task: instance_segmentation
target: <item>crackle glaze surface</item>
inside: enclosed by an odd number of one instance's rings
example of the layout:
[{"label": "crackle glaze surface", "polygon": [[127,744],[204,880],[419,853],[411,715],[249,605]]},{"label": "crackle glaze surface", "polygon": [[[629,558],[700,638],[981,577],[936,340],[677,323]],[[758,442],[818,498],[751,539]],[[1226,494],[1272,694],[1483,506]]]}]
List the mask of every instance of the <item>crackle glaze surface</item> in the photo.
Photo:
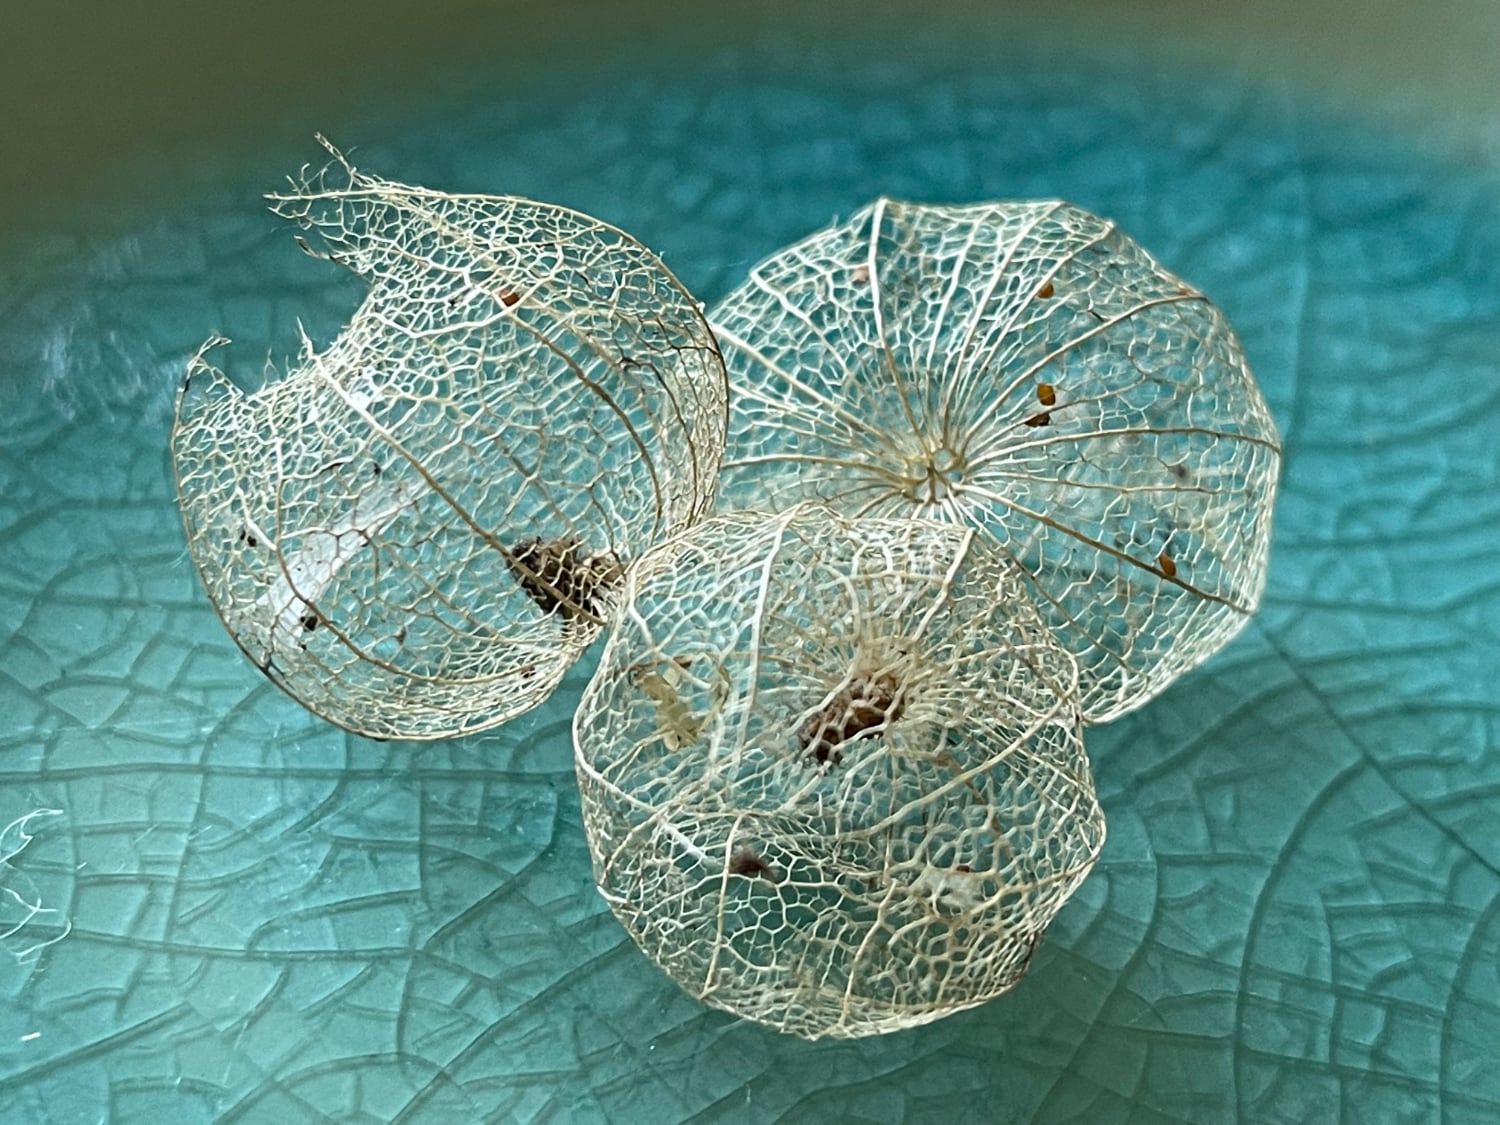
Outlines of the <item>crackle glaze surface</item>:
[{"label": "crackle glaze surface", "polygon": [[547,1121],[1488,1121],[1498,1116],[1500,853],[1491,812],[1497,785],[1500,459],[1500,192],[1492,180],[1228,77],[1174,83],[1123,63],[1101,69],[1048,50],[976,48],[958,30],[947,52],[813,46],[790,36],[670,61],[623,42],[615,62],[532,82],[511,72],[473,75],[416,107],[319,123],[365,162],[415,182],[557,200],[633,232],[707,303],[722,297],[762,256],[878,196],[936,201],[1063,197],[1111,218],[1218,302],[1238,330],[1286,449],[1262,611],[1220,655],[1137,712],[1092,732],[1089,750],[1110,837],[1096,869],[1050,929],[1025,980],[1006,997],[939,1023],[859,1043],[796,1041],[694,1003],[640,956],[592,886],[567,727],[592,659],[574,669],[547,705],[498,730],[434,744],[363,741],[310,717],[244,661],[198,586],[184,547],[165,448],[174,389],[206,330],[232,334],[243,356],[294,351],[297,317],[325,342],[360,298],[357,287],[295,253],[258,194],[307,157],[310,139],[173,169],[155,208],[73,219],[10,241],[0,258],[0,825],[42,807],[25,851],[0,841],[0,887],[47,909],[0,943],[0,1122]]}]

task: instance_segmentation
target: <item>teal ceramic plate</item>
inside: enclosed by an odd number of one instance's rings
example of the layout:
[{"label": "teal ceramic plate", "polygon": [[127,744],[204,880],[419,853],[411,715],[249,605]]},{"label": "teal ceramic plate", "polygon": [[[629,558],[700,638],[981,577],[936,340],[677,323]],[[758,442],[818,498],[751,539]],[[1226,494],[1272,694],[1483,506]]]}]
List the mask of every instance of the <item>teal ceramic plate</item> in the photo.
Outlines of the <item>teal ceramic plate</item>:
[{"label": "teal ceramic plate", "polygon": [[587,666],[543,709],[486,735],[426,745],[366,742],[314,720],[262,678],[233,646],[194,579],[174,507],[166,449],[171,398],[186,359],[211,331],[236,338],[228,362],[252,383],[267,352],[292,353],[297,319],[326,341],[359,296],[337,269],[304,258],[258,196],[319,151],[301,135],[173,158],[151,202],[112,213],[64,210],[0,250],[0,826],[49,808],[0,842],[0,1122],[689,1122],[1486,1122],[1500,1117],[1500,840],[1494,810],[1500,795],[1500,194],[1494,178],[1393,135],[1324,113],[1298,94],[1204,71],[1162,78],[1157,65],[967,34],[953,25],[913,53],[897,37],[829,43],[773,33],[680,58],[646,40],[618,42],[612,60],[581,67],[537,54],[527,72],[456,62],[402,109],[379,99],[320,124],[371,170],[440,188],[521,193],[584,209],[634,232],[711,303],[757,258],[879,195],[944,201],[1057,195],[1109,216],[1220,303],[1239,330],[1286,442],[1266,605],[1248,629],[1211,663],[1089,742],[1111,835],[1099,866],[1050,931],[1022,985],[1000,1000],[933,1025],[872,1040],[807,1044],[703,1008],[681,994],[631,945],[592,888],[571,767],[568,721]]}]

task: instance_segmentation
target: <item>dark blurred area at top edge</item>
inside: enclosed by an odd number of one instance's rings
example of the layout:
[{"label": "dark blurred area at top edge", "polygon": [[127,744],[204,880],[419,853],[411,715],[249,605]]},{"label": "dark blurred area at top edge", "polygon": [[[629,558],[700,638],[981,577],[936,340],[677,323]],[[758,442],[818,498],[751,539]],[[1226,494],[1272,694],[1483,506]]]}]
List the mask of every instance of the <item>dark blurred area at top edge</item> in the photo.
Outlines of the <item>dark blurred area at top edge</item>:
[{"label": "dark blurred area at top edge", "polygon": [[303,137],[366,110],[440,99],[462,75],[482,76],[490,89],[510,71],[523,78],[585,76],[624,49],[663,72],[723,46],[827,40],[876,52],[897,62],[911,52],[998,50],[1023,40],[1085,63],[1091,55],[1120,65],[1136,57],[1155,67],[1237,67],[1249,79],[1288,80],[1327,96],[1330,103],[1390,121],[1430,144],[1500,167],[1500,6],[1486,0],[1449,0],[1425,6],[1379,0],[1352,7],[1337,0],[1264,0],[1256,5],[1205,4],[1179,0],[893,3],[767,0],[747,6],[664,0],[651,3],[519,3],[502,0],[363,0],[359,5],[269,0],[241,4],[148,0],[122,4],[52,1],[6,4],[0,12],[0,240],[47,224],[49,215],[78,203],[110,204],[149,197],[152,183],[193,155],[231,152],[247,144]]}]

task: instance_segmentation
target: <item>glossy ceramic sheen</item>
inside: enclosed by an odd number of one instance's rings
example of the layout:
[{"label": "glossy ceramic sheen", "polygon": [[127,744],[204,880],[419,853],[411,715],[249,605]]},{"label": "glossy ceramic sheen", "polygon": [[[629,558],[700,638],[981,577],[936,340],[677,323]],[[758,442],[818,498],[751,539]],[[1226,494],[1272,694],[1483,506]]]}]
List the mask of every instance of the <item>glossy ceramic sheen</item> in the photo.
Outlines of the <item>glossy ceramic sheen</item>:
[{"label": "glossy ceramic sheen", "polygon": [[166,446],[171,400],[188,356],[215,330],[235,338],[228,370],[253,384],[266,353],[293,353],[297,318],[323,343],[355,306],[359,290],[334,267],[305,258],[258,197],[318,151],[303,131],[172,155],[145,202],[57,210],[0,246],[0,825],[42,807],[25,851],[0,850],[0,1122],[621,1121],[1091,1122],[1492,1121],[1500,1117],[1500,846],[1493,807],[1500,789],[1500,370],[1500,190],[1493,172],[1435,155],[1423,141],[1327,113],[1290,87],[1047,46],[970,35],[955,21],[910,51],[898,36],[820,41],[773,33],[691,54],[622,38],[610,60],[579,67],[537,55],[528,73],[454,62],[413,102],[373,101],[318,123],[370,170],[445,189],[522,193],[583,209],[633,232],[711,303],[763,255],[880,194],[937,201],[1060,196],[1108,216],[1223,307],[1240,334],[1286,444],[1268,587],[1260,615],[1223,653],[1140,711],[1090,733],[1089,749],[1110,831],[1104,855],[1011,994],[946,1021],[874,1040],[808,1044],[699,1006],[638,953],[591,886],[567,728],[589,659],[543,708],[493,732],[436,744],[363,741],[315,720],[261,677],[228,638],[192,573],[174,506]]}]

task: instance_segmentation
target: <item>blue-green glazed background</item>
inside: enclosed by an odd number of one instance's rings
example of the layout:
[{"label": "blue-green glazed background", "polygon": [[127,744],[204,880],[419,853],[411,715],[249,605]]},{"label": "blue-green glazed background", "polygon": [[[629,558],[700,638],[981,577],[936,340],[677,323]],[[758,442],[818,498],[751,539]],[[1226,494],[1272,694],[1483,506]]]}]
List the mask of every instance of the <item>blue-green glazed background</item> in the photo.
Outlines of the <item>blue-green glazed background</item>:
[{"label": "blue-green glazed background", "polygon": [[[239,124],[205,145],[157,138],[145,159],[113,165],[117,195],[93,183],[30,210],[0,242],[0,826],[36,808],[61,810],[0,842],[0,1101],[3,1125],[98,1122],[939,1122],[943,1123],[1496,1122],[1500,1114],[1500,177],[1475,146],[1325,104],[1303,84],[1107,38],[989,29],[969,6],[931,9],[920,33],[877,21],[816,32],[767,20],[752,33],[670,35],[625,21],[575,54],[519,45],[373,62],[356,98],[242,105]],[[1238,328],[1286,441],[1269,586],[1261,613],[1231,647],[1143,710],[1090,735],[1110,841],[1095,872],[1053,926],[1020,987],[997,1001],[930,1026],[873,1040],[808,1044],[709,1010],[680,994],[625,937],[592,887],[572,772],[568,723],[587,665],[543,708],[490,734],[436,744],[372,743],[326,726],[278,692],[236,651],[195,581],[174,507],[165,442],[184,360],[211,331],[232,335],[231,370],[253,384],[266,356],[293,353],[297,319],[325,342],[359,300],[354,281],[303,255],[258,197],[319,152],[307,134],[310,116],[369,171],[441,188],[526,194],[581,208],[634,232],[710,303],[760,257],[880,194],[939,201],[1058,195],[1108,215],[1220,303]]]}]

